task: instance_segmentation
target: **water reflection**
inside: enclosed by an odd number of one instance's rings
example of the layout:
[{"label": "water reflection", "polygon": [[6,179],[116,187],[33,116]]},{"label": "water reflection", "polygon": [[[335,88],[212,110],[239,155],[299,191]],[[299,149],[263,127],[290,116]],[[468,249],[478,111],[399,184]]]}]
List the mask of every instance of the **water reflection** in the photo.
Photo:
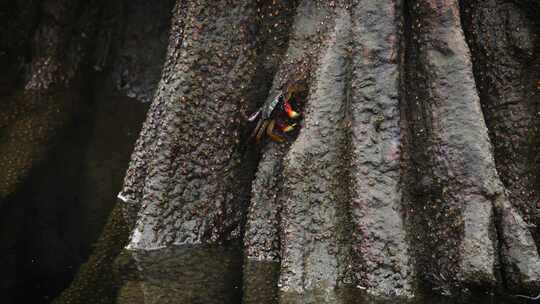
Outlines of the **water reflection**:
[{"label": "water reflection", "polygon": [[387,301],[369,297],[357,288],[321,289],[310,291],[303,294],[286,293],[280,292],[277,286],[279,274],[279,263],[248,261],[243,262],[240,244],[232,244],[227,246],[217,246],[209,245],[173,247],[158,250],[133,252],[143,283],[144,298],[146,304],[165,304],[169,303],[188,304],[288,304],[449,304],[463,303],[468,304],[507,304],[540,303],[536,301],[484,294],[469,297],[465,300],[428,296],[420,297],[414,301]]},{"label": "water reflection", "polygon": [[279,276],[279,263],[275,262],[262,262],[247,260],[244,266],[243,295],[243,303],[248,304],[278,304],[278,289],[277,284]]},{"label": "water reflection", "polygon": [[137,251],[133,252],[142,279],[145,304],[167,304],[180,303],[184,304],[191,303],[196,304],[241,303],[241,272],[242,258],[240,246],[236,244],[220,247],[211,245],[182,247],[176,246],[163,249],[147,251]]}]

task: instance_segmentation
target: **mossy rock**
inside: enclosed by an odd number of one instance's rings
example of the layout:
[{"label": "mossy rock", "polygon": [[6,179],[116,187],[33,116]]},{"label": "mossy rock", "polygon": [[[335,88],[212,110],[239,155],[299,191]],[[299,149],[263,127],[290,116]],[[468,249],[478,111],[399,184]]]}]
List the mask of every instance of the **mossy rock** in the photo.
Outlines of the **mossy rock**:
[{"label": "mossy rock", "polygon": [[15,191],[18,185],[27,175],[36,162],[44,159],[56,136],[69,121],[73,113],[73,109],[69,107],[71,100],[67,93],[63,92],[47,95],[39,95],[23,91],[1,99],[2,109],[0,116],[0,173],[0,200],[6,197]]}]

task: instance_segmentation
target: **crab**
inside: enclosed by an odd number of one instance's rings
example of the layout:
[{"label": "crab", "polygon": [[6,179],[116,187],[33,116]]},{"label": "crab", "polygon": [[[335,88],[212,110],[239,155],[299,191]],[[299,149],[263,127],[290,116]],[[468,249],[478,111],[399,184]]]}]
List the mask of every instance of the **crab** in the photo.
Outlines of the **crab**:
[{"label": "crab", "polygon": [[253,114],[248,119],[248,121],[253,122],[259,120],[250,137],[251,138],[255,137],[256,144],[260,144],[262,137],[265,132],[269,138],[277,142],[281,142],[285,141],[285,138],[273,132],[277,128],[284,133],[292,131],[296,125],[296,123],[290,124],[287,123],[287,118],[294,119],[300,116],[299,112],[294,111],[289,101],[298,90],[297,86],[292,85],[287,87],[285,93],[281,92],[273,99],[267,101]]}]

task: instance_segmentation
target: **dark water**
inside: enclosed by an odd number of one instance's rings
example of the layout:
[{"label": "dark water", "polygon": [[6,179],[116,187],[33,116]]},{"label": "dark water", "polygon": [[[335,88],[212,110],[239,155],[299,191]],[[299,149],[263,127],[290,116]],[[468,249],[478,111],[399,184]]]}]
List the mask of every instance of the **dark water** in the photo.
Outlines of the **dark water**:
[{"label": "dark water", "polygon": [[[0,217],[0,272],[0,304],[23,303],[48,303],[70,284],[80,265],[86,260],[93,249],[92,244],[98,237],[109,213],[116,203],[115,196],[120,188],[132,148],[146,112],[147,106],[122,97],[108,95],[100,93],[98,102],[84,102],[48,144],[44,158],[35,163],[15,193],[2,202]],[[35,116],[42,115],[39,108]]]},{"label": "dark water", "polygon": [[336,290],[314,290],[301,295],[297,294],[279,292],[277,285],[279,263],[247,261],[244,271],[239,271],[243,264],[240,246],[232,245],[221,247],[204,245],[206,246],[181,246],[157,250],[133,252],[141,273],[145,304],[170,303],[215,304],[219,303],[270,304],[326,304],[373,304],[377,303],[394,304],[408,303],[415,304],[444,304],[459,303],[482,304],[505,304],[534,303],[536,302],[500,295],[496,296],[485,294],[471,295],[466,298],[457,299],[429,296],[421,296],[413,302],[409,301],[386,301],[379,299],[371,298],[357,288],[343,288]]},{"label": "dark water", "polygon": [[139,274],[143,281],[145,304],[170,303],[241,303],[241,272],[237,271],[241,269],[242,261],[238,246],[219,247],[215,246],[191,246],[189,247],[176,247],[159,250],[134,252],[134,256],[139,269],[143,271]]}]

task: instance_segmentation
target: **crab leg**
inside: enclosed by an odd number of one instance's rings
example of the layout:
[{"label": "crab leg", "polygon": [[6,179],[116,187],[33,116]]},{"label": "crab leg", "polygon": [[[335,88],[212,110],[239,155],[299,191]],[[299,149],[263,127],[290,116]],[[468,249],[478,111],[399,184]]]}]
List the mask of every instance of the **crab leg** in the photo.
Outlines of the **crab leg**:
[{"label": "crab leg", "polygon": [[248,117],[247,120],[250,122],[252,122],[260,115],[261,111],[262,110],[259,110],[257,111]]},{"label": "crab leg", "polygon": [[275,125],[275,121],[273,118],[269,123],[266,129],[266,132],[269,137],[273,140],[277,142],[281,142],[285,141],[285,139],[279,135],[273,134],[273,130]]},{"label": "crab leg", "polygon": [[264,132],[264,131],[267,127],[269,122],[267,121],[269,120],[260,120],[262,121],[262,125],[260,126],[258,130],[256,129],[257,134],[256,137],[256,143],[259,144],[260,144],[262,136]]},{"label": "crab leg", "polygon": [[255,137],[261,126],[263,122],[263,121],[261,118],[257,123],[257,124],[251,133],[249,137],[249,139],[251,139]]}]

